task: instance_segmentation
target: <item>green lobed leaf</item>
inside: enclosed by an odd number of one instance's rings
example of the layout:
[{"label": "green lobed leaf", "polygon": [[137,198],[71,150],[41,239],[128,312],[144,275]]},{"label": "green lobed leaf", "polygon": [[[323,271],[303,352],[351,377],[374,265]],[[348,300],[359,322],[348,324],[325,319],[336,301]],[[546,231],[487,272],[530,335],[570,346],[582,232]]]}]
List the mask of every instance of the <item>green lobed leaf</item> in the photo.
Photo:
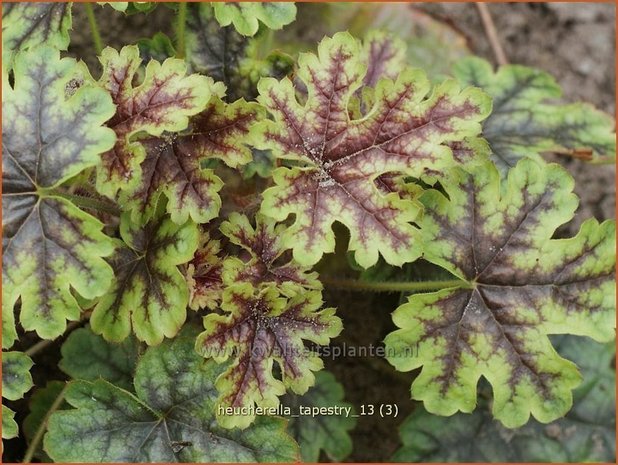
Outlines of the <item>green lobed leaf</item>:
[{"label": "green lobed leaf", "polygon": [[131,389],[134,371],[138,356],[139,346],[135,338],[129,337],[119,344],[110,343],[95,333],[89,328],[80,328],[73,331],[61,347],[62,358],[59,364],[59,368],[73,379],[80,380],[93,381],[102,378],[123,389]]},{"label": "green lobed leaf", "polygon": [[189,329],[173,340],[163,342],[160,346],[149,348],[139,361],[136,369],[133,394],[104,380],[71,382],[65,398],[74,409],[55,412],[50,418],[48,432],[44,439],[44,449],[57,462],[91,461],[102,462],[254,462],[296,461],[299,448],[285,432],[285,423],[281,418],[262,417],[250,428],[244,431],[223,429],[215,422],[215,404],[217,392],[212,382],[223,368],[212,361],[205,361],[193,351],[195,332]]},{"label": "green lobed leaf", "polygon": [[315,264],[323,254],[334,250],[335,240],[332,225],[335,220],[343,223],[351,231],[349,249],[355,251],[355,259],[363,267],[374,265],[380,253],[389,264],[400,265],[415,259],[421,254],[415,238],[417,231],[409,222],[415,219],[419,208],[415,202],[400,198],[396,193],[384,194],[373,182],[381,175],[395,171],[418,177],[428,170],[441,170],[453,164],[451,150],[444,144],[475,136],[480,130],[479,122],[489,113],[490,99],[478,89],[469,88],[462,91],[454,80],[446,81],[432,89],[423,71],[410,69],[400,72],[396,81],[380,80],[372,94],[373,105],[361,119],[352,119],[348,110],[354,95],[361,91],[366,72],[361,45],[347,33],[339,33],[320,42],[318,55],[302,54],[299,60],[298,76],[309,92],[304,105],[297,101],[295,88],[290,80],[261,79],[259,101],[273,114],[273,120],[266,120],[256,126],[257,149],[271,149],[277,157],[301,166],[278,168],[273,174],[275,186],[265,191],[262,212],[281,222],[291,214],[297,216],[286,234],[285,246],[293,249],[294,258],[303,265]]},{"label": "green lobed leaf", "polygon": [[[252,408],[254,404],[265,409],[279,406],[278,397],[284,394],[287,387],[297,394],[303,394],[314,382],[313,372],[322,369],[323,363],[316,352],[305,347],[304,340],[321,345],[328,344],[330,339],[337,336],[342,328],[341,320],[334,315],[335,310],[331,308],[318,311],[322,305],[320,291],[309,291],[297,294],[289,300],[283,297],[273,288],[266,288],[256,296],[252,285],[246,282],[226,287],[221,308],[226,315],[210,314],[204,318],[205,331],[197,338],[195,349],[204,357],[211,358],[220,363],[232,357],[233,361],[217,379],[216,386],[220,393],[218,404],[224,408]],[[217,411],[217,418],[220,424],[227,428],[237,427],[245,428],[256,418],[249,411],[247,415],[234,413],[230,415]],[[273,372],[275,361],[280,369],[281,379],[274,378]]]},{"label": "green lobed leaf", "polygon": [[116,145],[102,156],[102,162],[97,169],[97,190],[101,193],[113,198],[119,190],[132,190],[141,178],[140,165],[145,156],[145,150],[135,139],[136,135],[145,133],[152,136],[159,136],[165,132],[175,132],[183,130],[187,127],[190,117],[204,110],[211,96],[223,94],[223,86],[204,76],[194,75],[186,75],[186,65],[183,60],[172,58],[166,60],[162,63],[151,61],[147,64],[143,80],[135,85],[136,74],[141,63],[138,46],[124,46],[120,52],[109,47],[103,50],[100,60],[104,70],[98,84],[109,93],[116,107],[116,113],[107,124],[117,135]]},{"label": "green lobed leaf", "polygon": [[589,462],[611,462],[615,456],[615,372],[612,367],[615,350],[614,343],[601,345],[571,336],[565,336],[558,347],[561,354],[573,359],[581,367],[585,383],[574,391],[575,401],[574,409],[564,418],[547,425],[532,421],[521,429],[508,430],[491,418],[489,410],[482,408],[469,415],[458,414],[448,419],[431,415],[420,407],[399,427],[403,446],[394,454],[393,461],[402,462],[566,462],[584,463]]},{"label": "green lobed leaf", "polygon": [[183,225],[178,225],[165,216],[160,214],[143,228],[130,221],[130,213],[126,213],[121,216],[120,232],[125,244],[119,243],[116,252],[110,260],[115,274],[115,279],[108,293],[99,300],[91,316],[91,328],[97,334],[101,334],[107,341],[120,342],[124,340],[133,332],[138,339],[152,345],[160,344],[164,337],[173,338],[179,331],[186,319],[186,310],[189,300],[189,292],[184,278],[177,266],[190,261],[198,245],[198,235],[197,226],[190,220]]},{"label": "green lobed leaf", "polygon": [[504,174],[523,157],[539,158],[541,154],[549,152],[562,153],[596,162],[614,160],[616,149],[615,123],[612,117],[585,103],[559,104],[554,101],[561,97],[562,91],[552,76],[539,70],[517,65],[502,66],[494,73],[489,63],[477,57],[471,57],[462,60],[455,65],[453,71],[455,77],[463,83],[480,87],[493,98],[493,111],[483,124],[483,135],[488,141],[492,150],[492,159]]},{"label": "green lobed leaf", "polygon": [[255,227],[245,215],[234,212],[229,217],[220,227],[221,232],[229,238],[230,242],[241,247],[247,256],[241,258],[233,256],[227,257],[223,263],[222,279],[223,284],[228,286],[238,282],[249,282],[256,288],[274,286],[282,293],[286,295],[293,295],[306,289],[322,290],[322,286],[318,279],[317,273],[311,272],[309,267],[300,266],[290,257],[282,243],[282,238],[286,227],[258,213],[255,217]]},{"label": "green lobed leaf", "polygon": [[215,17],[221,26],[227,26],[232,24],[238,33],[245,36],[252,36],[256,34],[258,30],[260,22],[270,29],[280,29],[284,26],[294,21],[296,14],[296,7],[294,3],[278,2],[269,2],[265,3],[257,2],[236,2],[232,3],[218,2],[213,2],[212,6],[214,10]]},{"label": "green lobed leaf", "polygon": [[[356,418],[344,416],[325,415],[311,416],[302,415],[290,420],[289,430],[300,445],[302,462],[318,462],[322,449],[333,462],[339,462],[345,459],[352,451],[353,447],[352,440],[347,432],[356,426]],[[291,407],[295,412],[300,406],[311,407],[333,407],[352,408],[351,404],[344,402],[344,388],[336,379],[332,373],[326,371],[316,372],[316,384],[302,396],[287,394],[282,400],[282,404]]]},{"label": "green lobed leaf", "polygon": [[69,44],[69,31],[72,25],[71,9],[73,3],[65,2],[36,3],[32,2],[2,3],[2,54],[3,70],[11,69],[16,52],[25,51],[42,44],[61,50],[66,50]]},{"label": "green lobed leaf", "polygon": [[81,310],[72,290],[87,300],[103,295],[112,280],[112,270],[103,259],[114,251],[112,241],[102,233],[102,223],[80,210],[64,197],[61,185],[84,170],[97,164],[100,155],[114,145],[114,132],[101,126],[113,115],[114,109],[108,95],[85,80],[77,89],[70,87],[78,75],[76,61],[69,58],[60,59],[58,50],[48,47],[40,47],[15,55],[15,86],[3,85],[3,157],[3,287],[3,320],[3,347],[9,347],[15,339],[13,309],[21,299],[20,322],[25,330],[35,330],[41,338],[55,338],[64,332],[67,320],[78,320]]},{"label": "green lobed leaf", "polygon": [[[32,360],[23,352],[2,352],[2,397],[8,400],[17,400],[22,398],[24,394],[32,388],[33,384],[30,369],[33,365]],[[3,420],[2,429],[2,435],[3,439],[9,439],[18,436],[18,427],[16,423],[13,419],[15,413],[10,409],[2,405],[2,416]]]},{"label": "green lobed leaf", "polygon": [[493,415],[510,429],[525,424],[531,414],[540,422],[547,423],[565,414],[572,406],[572,390],[582,381],[577,367],[556,353],[547,335],[554,334],[586,335],[600,342],[614,338],[615,316],[615,222],[608,221],[601,224],[592,219],[585,222],[577,236],[567,239],[551,239],[556,228],[572,218],[578,202],[570,175],[558,165],[547,165],[524,159],[510,172],[504,184],[492,162],[473,168],[469,174],[456,169],[451,179],[443,184],[447,196],[433,189],[422,196],[426,211],[419,224],[423,233],[424,258],[444,268],[462,280],[460,286],[413,296],[393,313],[393,320],[400,329],[386,337],[389,360],[398,370],[407,371],[424,367],[412,385],[412,397],[423,401],[429,413],[451,415],[458,411],[471,412],[476,406],[476,384],[482,375],[493,387]]},{"label": "green lobed leaf", "polygon": [[251,151],[247,145],[250,141],[249,129],[264,113],[258,104],[238,100],[231,104],[227,104],[217,97],[212,97],[203,112],[191,119],[189,131],[186,135],[165,134],[161,137],[151,137],[139,140],[145,151],[145,156],[140,166],[141,177],[134,189],[126,190],[120,201],[131,211],[133,221],[143,223],[152,218],[162,193],[168,198],[167,208],[173,222],[183,224],[189,217],[199,223],[205,223],[216,217],[222,204],[218,192],[224,184],[212,169],[202,169],[204,162],[211,159],[219,159],[231,167],[247,164],[251,159]]}]

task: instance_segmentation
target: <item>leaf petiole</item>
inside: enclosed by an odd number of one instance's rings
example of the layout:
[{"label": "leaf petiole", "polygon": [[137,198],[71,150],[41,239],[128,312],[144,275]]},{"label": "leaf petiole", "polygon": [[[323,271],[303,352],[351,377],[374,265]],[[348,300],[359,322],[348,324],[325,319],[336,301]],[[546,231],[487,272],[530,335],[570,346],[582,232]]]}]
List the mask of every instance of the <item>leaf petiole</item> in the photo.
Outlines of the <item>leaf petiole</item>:
[{"label": "leaf petiole", "polygon": [[185,57],[185,29],[187,14],[187,2],[179,2],[178,11],[176,21],[176,31],[175,29],[176,37],[176,57],[181,59]]},{"label": "leaf petiole", "polygon": [[431,281],[399,282],[369,282],[351,279],[342,279],[330,278],[321,276],[320,280],[326,287],[371,292],[410,292],[431,291],[449,288],[471,288],[473,284],[459,279]]},{"label": "leaf petiole", "polygon": [[52,414],[61,406],[69,386],[68,382],[60,392],[41,422],[34,436],[27,449],[22,463],[31,463],[38,446],[47,430],[47,424]]},{"label": "leaf petiole", "polygon": [[88,19],[92,35],[93,42],[97,55],[101,54],[103,47],[101,38],[92,6],[91,4],[86,2],[84,5]]},{"label": "leaf petiole", "polygon": [[116,216],[120,216],[121,210],[113,203],[101,200],[78,195],[55,191],[51,191],[48,195],[54,195],[70,201],[77,206],[83,209],[89,209],[107,213]]}]

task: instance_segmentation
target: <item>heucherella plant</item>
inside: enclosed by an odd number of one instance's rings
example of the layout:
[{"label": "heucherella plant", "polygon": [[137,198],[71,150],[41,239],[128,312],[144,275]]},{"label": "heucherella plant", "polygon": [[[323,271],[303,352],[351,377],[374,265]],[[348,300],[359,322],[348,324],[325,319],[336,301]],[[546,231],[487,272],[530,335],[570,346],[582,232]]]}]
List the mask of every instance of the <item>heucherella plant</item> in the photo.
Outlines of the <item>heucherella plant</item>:
[{"label": "heucherella plant", "polygon": [[[3,3],[2,95],[3,231],[2,312],[3,436],[5,461],[132,462],[340,461],[359,458],[354,440],[380,421],[389,421],[393,447],[381,460],[612,461],[615,448],[612,439],[615,373],[610,367],[615,329],[615,220],[586,218],[574,236],[565,232],[579,205],[574,177],[555,160],[570,156],[569,168],[588,162],[598,165],[615,161],[614,119],[585,103],[556,102],[562,90],[548,73],[518,65],[494,67],[476,56],[434,64],[440,25],[432,24],[430,41],[380,24],[390,5],[199,2],[194,3],[114,2],[85,3]],[[395,323],[372,328],[384,342],[382,360],[368,360],[365,369],[393,378],[379,388],[410,390],[411,397],[392,399],[403,420],[360,396],[346,361],[325,355],[335,346],[364,338],[345,327],[350,322],[371,325],[368,310]],[[107,15],[122,24],[127,15],[174,17],[170,27],[119,47],[104,46],[97,22]],[[92,55],[70,32],[85,17],[93,31]],[[400,293],[400,299],[373,299],[351,293],[337,299],[337,289]],[[345,10],[341,27],[314,18]]]}]

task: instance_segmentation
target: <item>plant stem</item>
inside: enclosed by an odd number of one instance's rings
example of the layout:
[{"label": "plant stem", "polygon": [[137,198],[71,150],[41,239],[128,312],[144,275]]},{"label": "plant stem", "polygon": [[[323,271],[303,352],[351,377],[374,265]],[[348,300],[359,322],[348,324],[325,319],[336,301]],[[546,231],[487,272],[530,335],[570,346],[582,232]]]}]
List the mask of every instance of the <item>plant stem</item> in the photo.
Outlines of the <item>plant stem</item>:
[{"label": "plant stem", "polygon": [[325,286],[329,287],[352,290],[371,292],[408,292],[431,291],[454,287],[467,288],[471,286],[468,282],[457,279],[452,280],[432,281],[402,282],[368,282],[350,279],[336,279],[325,277],[320,277],[320,279]]},{"label": "plant stem", "polygon": [[33,457],[39,444],[41,441],[46,430],[50,416],[59,408],[63,401],[67,389],[69,385],[66,384],[52,404],[49,410],[45,415],[38,428],[35,435],[32,440],[27,449],[22,463],[31,463]]},{"label": "plant stem", "polygon": [[179,2],[178,11],[176,21],[176,57],[183,59],[185,58],[185,28],[187,13],[187,2]]},{"label": "plant stem", "polygon": [[121,212],[118,207],[111,203],[92,198],[80,196],[81,195],[72,194],[61,192],[53,192],[53,194],[66,199],[78,206],[83,208],[105,212],[115,216],[120,216]]},{"label": "plant stem", "polygon": [[103,49],[101,37],[99,31],[94,13],[91,3],[84,3],[92,35],[94,45],[97,55],[100,55]]}]

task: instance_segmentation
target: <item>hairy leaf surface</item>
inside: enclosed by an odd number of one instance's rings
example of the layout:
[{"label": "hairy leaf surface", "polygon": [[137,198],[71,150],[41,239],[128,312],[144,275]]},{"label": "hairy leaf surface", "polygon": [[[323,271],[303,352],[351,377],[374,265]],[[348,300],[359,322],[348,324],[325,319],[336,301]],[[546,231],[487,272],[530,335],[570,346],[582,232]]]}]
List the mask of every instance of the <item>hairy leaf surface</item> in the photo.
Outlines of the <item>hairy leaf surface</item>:
[{"label": "hairy leaf surface", "polygon": [[132,220],[139,222],[152,218],[162,193],[168,198],[167,208],[172,220],[178,224],[183,224],[189,217],[199,223],[205,223],[217,216],[221,205],[221,201],[218,192],[224,184],[212,169],[203,169],[202,165],[206,160],[218,158],[231,167],[247,164],[251,159],[251,151],[247,145],[249,141],[249,127],[264,113],[257,104],[239,100],[231,104],[227,104],[217,97],[213,97],[203,112],[191,119],[190,133],[185,135],[172,134],[161,137],[152,137],[140,140],[140,144],[145,148],[146,155],[140,166],[141,177],[135,189],[126,195],[123,202],[132,213]]},{"label": "hairy leaf surface", "polygon": [[518,427],[527,422],[530,415],[545,423],[564,415],[572,406],[572,389],[582,381],[576,366],[556,353],[547,335],[568,333],[588,336],[601,342],[614,338],[615,316],[615,222],[609,221],[600,224],[594,220],[587,220],[576,237],[561,240],[551,239],[555,229],[572,218],[578,202],[572,191],[574,181],[562,167],[523,160],[509,173],[507,181],[501,186],[499,173],[490,161],[467,174],[460,170],[443,186],[449,199],[437,191],[428,191],[422,198],[426,211],[421,223],[426,260],[441,266],[462,280],[461,286],[413,296],[393,313],[394,323],[400,328],[385,339],[393,355],[388,360],[401,371],[424,367],[412,385],[413,398],[424,401],[428,412],[449,416],[457,411],[470,412],[475,408],[477,382],[483,375],[494,388],[493,415],[508,427]]},{"label": "hairy leaf surface", "polygon": [[223,265],[223,282],[227,285],[231,285],[237,282],[249,282],[255,287],[275,286],[281,292],[287,295],[292,295],[300,289],[322,289],[317,273],[311,272],[309,267],[300,266],[290,257],[284,256],[287,249],[283,246],[282,239],[283,234],[286,229],[286,225],[278,225],[272,220],[258,213],[255,218],[256,226],[252,225],[247,217],[238,213],[232,213],[227,221],[222,224],[220,228],[222,233],[228,237],[232,243],[241,247],[245,253],[245,257],[227,257]]},{"label": "hairy leaf surface", "polygon": [[[11,400],[17,400],[22,398],[24,394],[32,388],[33,384],[32,378],[30,374],[30,369],[33,365],[32,360],[25,354],[21,352],[2,352],[2,397]],[[16,423],[13,419],[14,413],[11,409],[2,405],[2,438],[9,439],[18,436],[18,427]]]},{"label": "hairy leaf surface", "polygon": [[487,408],[481,408],[470,415],[458,414],[448,419],[429,414],[423,409],[416,410],[402,425],[400,430],[403,446],[393,457],[393,461],[404,462],[567,462],[583,463],[588,462],[611,462],[615,456],[615,373],[613,369],[614,343],[604,345],[592,343],[581,338],[570,336],[563,339],[558,348],[561,354],[573,359],[580,367],[584,376],[584,384],[574,391],[575,401],[574,409],[564,418],[547,425],[533,422],[515,431],[508,430],[493,419]]},{"label": "hairy leaf surface", "polygon": [[401,199],[395,193],[384,195],[373,182],[378,176],[391,172],[401,172],[418,177],[427,170],[441,169],[453,163],[451,151],[445,144],[477,134],[490,106],[488,97],[477,89],[469,88],[462,91],[454,81],[447,81],[433,89],[423,72],[410,69],[400,73],[396,81],[381,80],[373,93],[373,104],[362,119],[352,119],[349,112],[352,97],[363,88],[366,71],[360,44],[347,33],[339,33],[320,42],[318,55],[302,54],[299,60],[298,76],[309,92],[305,104],[298,103],[291,80],[262,79],[259,84],[260,102],[269,109],[274,118],[257,125],[256,132],[261,137],[257,149],[271,149],[278,158],[296,162],[297,166],[274,171],[275,186],[264,193],[262,212],[280,221],[295,213],[296,219],[286,235],[285,245],[293,249],[295,260],[304,265],[316,264],[323,254],[334,250],[333,221],[339,221],[350,229],[350,249],[356,252],[356,261],[365,268],[374,264],[380,252],[390,264],[400,265],[418,257],[420,253],[414,239],[416,231],[408,222],[415,219],[418,208],[413,202]]},{"label": "hairy leaf surface", "polygon": [[59,364],[59,368],[73,379],[80,380],[93,381],[102,378],[121,388],[130,389],[132,384],[133,375],[138,356],[138,342],[132,337],[126,339],[120,344],[109,343],[100,336],[93,333],[90,328],[79,328],[72,332],[62,346],[61,350],[62,358]]},{"label": "hairy leaf surface", "polygon": [[217,425],[215,418],[215,402],[217,394],[213,381],[223,368],[212,361],[205,361],[194,352],[193,347],[196,331],[187,330],[172,341],[166,341],[159,346],[149,348],[137,364],[134,382],[135,395],[104,380],[72,382],[66,394],[66,400],[74,409],[55,412],[50,419],[48,432],[44,438],[45,451],[57,462],[91,461],[106,462],[253,462],[295,461],[298,454],[296,443],[285,432],[285,423],[281,418],[262,417],[250,428],[244,431],[223,429]]},{"label": "hairy leaf surface", "polygon": [[71,12],[72,4],[68,2],[42,3],[26,2],[2,3],[2,52],[3,70],[11,67],[15,53],[29,49],[35,46],[44,44],[60,50],[66,50],[69,43],[69,36],[68,32],[72,23]]},{"label": "hairy leaf surface", "polygon": [[[275,407],[279,404],[278,397],[285,393],[286,387],[299,394],[303,394],[314,382],[313,372],[323,368],[323,362],[315,352],[305,347],[304,340],[323,345],[329,343],[330,339],[338,335],[342,328],[341,320],[334,315],[334,309],[330,308],[319,311],[322,304],[320,292],[311,290],[288,299],[284,298],[273,288],[268,288],[256,295],[251,284],[243,283],[227,287],[224,292],[221,308],[226,315],[210,314],[204,318],[205,331],[197,338],[196,350],[205,357],[213,359],[220,363],[232,357],[233,363],[217,378],[216,385],[220,393],[219,404],[224,407],[240,408],[255,405],[266,408]],[[219,423],[225,427],[247,427],[254,419],[253,415],[218,415]],[[273,371],[275,361],[280,369],[281,379],[275,378]]]},{"label": "hairy leaf surface", "polygon": [[2,200],[3,214],[3,326],[4,346],[9,347],[15,338],[13,310],[17,302],[21,298],[20,321],[25,330],[35,330],[41,338],[55,338],[64,332],[67,319],[78,320],[81,310],[72,291],[89,300],[103,294],[112,280],[112,270],[102,258],[113,252],[112,241],[101,232],[102,223],[80,210],[62,195],[61,185],[84,170],[97,164],[99,155],[114,145],[113,131],[101,126],[113,115],[113,105],[106,93],[86,82],[72,93],[65,92],[76,75],[77,67],[74,59],[60,59],[58,50],[47,47],[40,47],[15,55],[15,86],[3,86],[2,150],[3,174]]},{"label": "hairy leaf surface", "polygon": [[[290,432],[298,442],[301,450],[301,457],[303,462],[318,462],[322,449],[332,461],[339,462],[346,458],[352,451],[353,447],[352,441],[348,433],[356,424],[356,419],[352,417],[328,415],[314,417],[302,415],[297,418],[291,418],[289,428]],[[348,403],[344,401],[344,388],[336,379],[332,373],[326,371],[316,372],[316,383],[307,393],[302,396],[291,394],[286,395],[282,400],[282,404],[291,407],[293,412],[297,412],[299,406],[312,407],[353,407]]]},{"label": "hairy leaf surface", "polygon": [[284,26],[294,21],[296,14],[296,7],[294,3],[276,2],[237,2],[231,3],[217,2],[213,2],[212,5],[214,9],[215,17],[221,26],[227,26],[232,24],[238,33],[245,36],[252,36],[256,34],[258,30],[260,22],[270,29],[280,29]]},{"label": "hairy leaf surface", "polygon": [[198,247],[198,235],[197,226],[190,220],[180,227],[162,214],[143,227],[139,227],[130,221],[130,213],[124,213],[121,219],[120,230],[124,243],[119,242],[116,252],[110,260],[114,269],[115,279],[108,293],[100,299],[93,312],[91,319],[92,330],[109,341],[120,342],[126,339],[133,332],[137,338],[152,346],[158,344],[166,337],[174,337],[185,321],[189,295],[185,279],[177,266],[190,261]]},{"label": "hairy leaf surface", "polygon": [[186,64],[180,59],[169,59],[161,63],[152,60],[147,64],[144,78],[138,85],[134,84],[141,61],[138,46],[126,46],[119,52],[109,47],[103,50],[100,60],[104,70],[98,84],[110,94],[116,107],[116,113],[107,125],[116,132],[117,142],[113,149],[104,154],[97,173],[97,188],[102,194],[113,197],[119,189],[128,190],[139,181],[141,175],[139,166],[145,155],[143,147],[133,137],[139,133],[146,133],[152,136],[160,136],[164,131],[175,132],[185,129],[188,124],[188,117],[197,114],[205,108],[211,95],[223,94],[223,87],[205,76],[193,75],[186,76]]},{"label": "hairy leaf surface", "polygon": [[492,150],[492,159],[503,172],[512,167],[523,157],[537,158],[543,153],[549,152],[562,153],[593,161],[611,160],[615,159],[616,146],[615,123],[612,117],[585,103],[559,104],[551,102],[561,97],[562,91],[554,79],[548,74],[535,69],[517,65],[502,66],[495,74],[490,64],[480,58],[470,57],[459,62],[454,68],[455,77],[466,84],[480,87],[493,97],[493,111],[483,124],[483,135],[488,141]]}]

